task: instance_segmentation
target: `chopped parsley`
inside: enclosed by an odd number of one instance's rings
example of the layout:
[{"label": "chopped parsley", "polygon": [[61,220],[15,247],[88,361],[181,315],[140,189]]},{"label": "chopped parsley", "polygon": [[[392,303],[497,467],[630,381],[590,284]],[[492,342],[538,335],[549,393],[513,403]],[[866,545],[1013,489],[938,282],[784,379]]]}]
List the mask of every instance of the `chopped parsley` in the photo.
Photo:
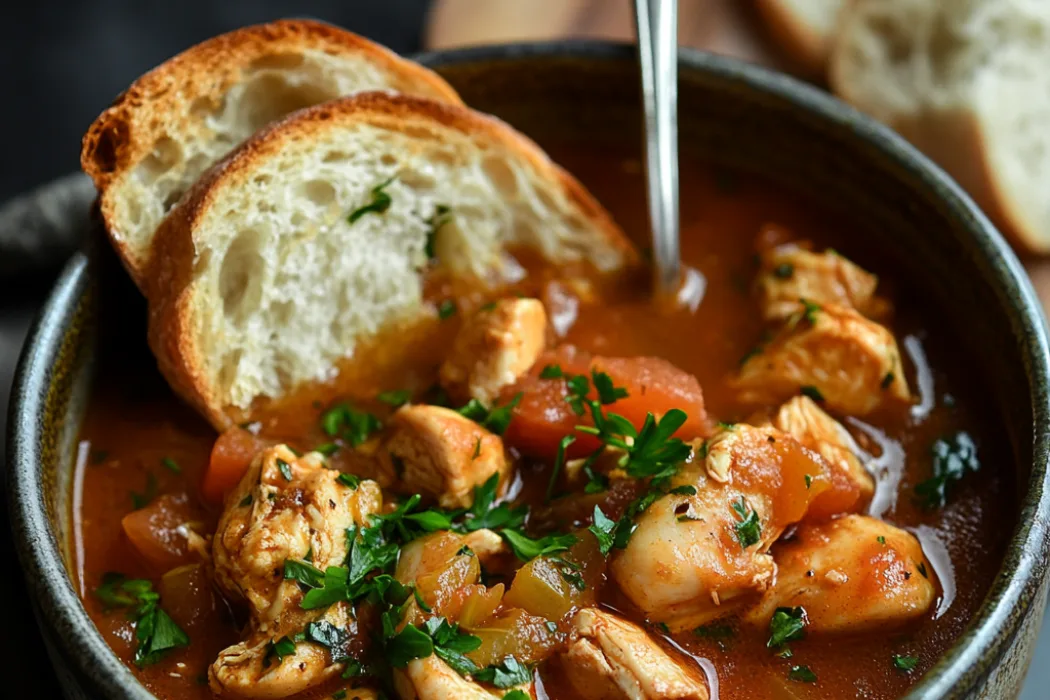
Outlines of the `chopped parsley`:
[{"label": "chopped parsley", "polygon": [[392,177],[374,187],[371,191],[371,200],[367,203],[351,212],[348,217],[348,223],[352,225],[360,218],[369,213],[381,214],[388,210],[392,202],[390,195],[384,189],[396,178]]},{"label": "chopped parsley", "polygon": [[306,641],[316,642],[334,652],[339,652],[345,647],[348,640],[348,636],[347,631],[323,620],[308,623],[304,631]]},{"label": "chopped parsley", "polygon": [[895,376],[893,372],[888,372],[881,381],[880,387],[885,390],[894,382]]},{"label": "chopped parsley", "polygon": [[774,276],[779,279],[790,279],[794,273],[794,266],[790,263],[779,263],[772,271]]},{"label": "chopped parsley", "polygon": [[407,390],[391,390],[381,392],[376,396],[377,400],[394,408],[400,407],[409,401],[411,397],[411,391]]},{"label": "chopped parsley", "polygon": [[173,459],[169,457],[164,457],[161,461],[162,466],[167,469],[173,473],[177,474],[181,474],[181,469],[178,463]]},{"label": "chopped parsley", "polygon": [[582,576],[579,572],[582,568],[576,563],[557,556],[548,556],[547,559],[552,562],[562,579],[567,583],[580,591],[586,590],[586,583]]},{"label": "chopped parsley", "polygon": [[106,609],[135,607],[130,614],[135,626],[135,638],[137,645],[133,662],[140,668],[156,663],[172,649],[189,646],[190,638],[159,605],[159,594],[153,590],[151,581],[143,579],[128,579],[120,573],[109,572],[103,575],[101,584],[94,593],[103,603]]},{"label": "chopped parsley", "polygon": [[519,689],[514,689],[505,694],[502,698],[502,700],[531,700],[531,696],[525,692]]},{"label": "chopped parsley", "polygon": [[604,405],[612,404],[620,399],[628,397],[628,392],[626,388],[620,387],[615,387],[611,378],[607,373],[597,371],[592,368],[592,380],[600,401]]},{"label": "chopped parsley", "polygon": [[428,635],[417,627],[407,624],[402,630],[388,639],[385,645],[385,656],[389,663],[396,668],[404,668],[412,660],[427,657],[434,653],[433,641]]},{"label": "chopped parsley", "polygon": [[539,375],[540,379],[560,379],[565,376],[560,365],[556,364],[548,364],[543,367]]},{"label": "chopped parsley", "polygon": [[800,391],[801,395],[805,396],[816,402],[821,403],[825,401],[825,398],[817,387],[811,385],[801,386]]},{"label": "chopped parsley", "polygon": [[587,529],[594,535],[598,542],[600,552],[604,555],[608,555],[614,544],[614,532],[616,528],[616,522],[606,516],[599,506],[595,504],[593,515],[593,522]]},{"label": "chopped parsley", "polygon": [[358,447],[365,442],[376,432],[382,428],[382,424],[376,416],[370,413],[356,410],[344,403],[331,408],[322,415],[322,427],[325,433],[331,437],[340,436],[354,447]]},{"label": "chopped parsley", "polygon": [[802,306],[802,309],[793,314],[787,321],[787,330],[793,330],[797,327],[799,323],[804,321],[810,325],[815,325],[817,318],[817,314],[821,309],[820,305],[800,297],[799,302]]},{"label": "chopped parsley", "polygon": [[281,458],[276,458],[276,464],[281,475],[287,481],[291,481],[293,476],[290,464]]},{"label": "chopped parsley", "polygon": [[158,484],[156,476],[151,471],[147,471],[145,487],[143,493],[130,492],[133,509],[138,510],[143,508],[147,505],[157,496],[158,490]]},{"label": "chopped parsley", "polygon": [[770,621],[770,636],[767,642],[767,648],[778,648],[789,642],[803,639],[805,635],[804,629],[807,622],[805,610],[801,607],[777,607]]},{"label": "chopped parsley", "polygon": [[917,665],[919,660],[916,656],[893,654],[892,659],[893,666],[898,670],[905,673],[910,673]]},{"label": "chopped parsley", "polygon": [[285,580],[294,580],[299,582],[303,586],[309,589],[319,588],[323,585],[325,575],[322,571],[311,564],[300,560],[289,559],[285,561],[283,575]]},{"label": "chopped parsley", "polygon": [[238,504],[240,507],[249,506],[253,503],[253,497],[251,491],[244,496],[244,497]]},{"label": "chopped parsley", "polygon": [[877,537],[877,541],[881,544],[886,544],[886,539],[884,536],[880,535],[878,536]]},{"label": "chopped parsley", "polygon": [[455,301],[451,299],[445,299],[438,304],[438,317],[442,320],[446,319],[454,315],[457,311],[457,305]]},{"label": "chopped parsley", "polygon": [[501,406],[497,406],[489,410],[478,400],[472,399],[457,411],[462,415],[478,423],[483,427],[493,433],[502,436],[506,431],[513,416],[513,410],[520,402],[523,397],[523,392],[518,392],[509,402]]},{"label": "chopped parsley", "polygon": [[577,439],[572,435],[564,435],[560,441],[557,450],[556,455],[551,474],[549,479],[545,496],[545,502],[549,502],[553,496],[555,486],[562,470],[564,466],[567,448]]},{"label": "chopped parsley", "polygon": [[347,473],[340,473],[337,478],[337,482],[353,490],[357,489],[360,483],[360,478],[354,475]]},{"label": "chopped parsley", "polygon": [[316,447],[313,451],[318,453],[326,457],[330,456],[336,453],[340,448],[338,444],[333,442],[325,443]]},{"label": "chopped parsley", "polygon": [[[601,493],[609,488],[609,480],[607,476],[593,469],[590,463],[584,463],[583,470],[588,480],[584,488],[584,493],[589,494]],[[595,454],[600,454],[600,450]]]},{"label": "chopped parsley", "polygon": [[527,562],[534,558],[567,550],[578,541],[574,534],[557,534],[547,535],[536,539],[530,538],[515,530],[504,528],[499,533],[509,545],[516,556],[521,560]]},{"label": "chopped parsley", "polygon": [[512,655],[506,655],[499,664],[487,667],[473,674],[476,680],[490,684],[500,689],[504,689],[528,683],[532,678],[532,672]]},{"label": "chopped parsley", "polygon": [[936,440],[932,447],[932,455],[933,477],[915,486],[915,492],[925,507],[931,510],[946,505],[948,493],[968,473],[977,472],[980,468],[976,445],[968,433],[960,431],[951,436]]},{"label": "chopped parsley", "polygon": [[474,450],[472,454],[472,461],[477,459],[481,453],[481,437],[479,436],[476,440]]},{"label": "chopped parsley", "polygon": [[474,487],[474,495],[473,504],[470,509],[466,511],[464,519],[460,522],[453,524],[452,528],[461,532],[471,532],[481,529],[488,529],[497,530],[503,528],[519,529],[524,523],[527,512],[527,507],[512,508],[509,504],[505,503],[494,505],[499,481],[499,473],[494,473],[483,485]]},{"label": "chopped parsley", "polygon": [[756,511],[750,507],[743,495],[738,500],[732,503],[732,509],[739,518],[734,527],[738,539],[742,547],[746,548],[759,542],[761,535],[761,525]]},{"label": "chopped parsley", "polygon": [[694,630],[694,634],[700,638],[718,640],[729,639],[735,637],[735,631],[731,626],[723,624],[711,624],[698,627]]},{"label": "chopped parsley", "polygon": [[804,477],[805,484],[807,489],[811,488],[812,480],[812,476],[808,474],[807,473]]},{"label": "chopped parsley", "polygon": [[809,683],[816,682],[817,678],[816,674],[806,665],[796,665],[791,668],[788,676],[790,680]]}]

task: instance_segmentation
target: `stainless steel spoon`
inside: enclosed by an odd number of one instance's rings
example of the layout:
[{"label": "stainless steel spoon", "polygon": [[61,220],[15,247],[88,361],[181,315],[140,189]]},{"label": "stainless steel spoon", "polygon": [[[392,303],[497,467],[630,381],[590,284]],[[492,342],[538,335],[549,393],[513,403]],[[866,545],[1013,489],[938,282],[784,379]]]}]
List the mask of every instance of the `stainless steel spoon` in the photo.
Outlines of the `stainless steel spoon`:
[{"label": "stainless steel spoon", "polygon": [[658,301],[678,307],[681,282],[680,244],[677,103],[677,0],[634,0],[645,117],[645,145],[648,206],[652,239],[654,293]]}]

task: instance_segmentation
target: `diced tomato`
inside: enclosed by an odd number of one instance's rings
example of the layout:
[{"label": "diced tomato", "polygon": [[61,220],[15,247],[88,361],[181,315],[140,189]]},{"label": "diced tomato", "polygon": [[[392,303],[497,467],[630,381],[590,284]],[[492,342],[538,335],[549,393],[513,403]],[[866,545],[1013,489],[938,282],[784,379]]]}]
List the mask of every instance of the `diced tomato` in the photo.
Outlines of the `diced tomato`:
[{"label": "diced tomato", "polygon": [[807,511],[805,517],[806,521],[827,520],[834,516],[845,513],[856,512],[860,504],[861,496],[860,487],[841,469],[831,468],[829,472],[829,487],[814,498]]},{"label": "diced tomato", "polygon": [[122,519],[122,526],[126,535],[143,558],[158,570],[162,571],[190,562],[193,558],[188,549],[186,535],[178,529],[181,525],[200,520],[201,516],[191,504],[187,493],[163,494],[144,507],[131,512]]},{"label": "diced tomato", "polygon": [[239,428],[233,428],[222,433],[216,441],[211,452],[209,465],[205,473],[201,491],[204,498],[211,503],[221,504],[225,495],[236,486],[250,465],[253,458],[267,443],[246,430]]},{"label": "diced tomato", "polygon": [[[572,434],[577,438],[568,449],[568,456],[573,458],[587,455],[599,446],[597,439],[574,430],[575,425],[594,425],[590,415],[578,416],[566,400],[569,393],[566,379],[545,379],[540,376],[545,366],[558,365],[564,375],[584,374],[591,380],[591,371],[607,373],[615,386],[625,388],[629,394],[604,407],[606,411],[622,415],[637,428],[641,427],[650,412],[658,419],[674,407],[683,410],[689,417],[676,436],[687,439],[707,435],[708,427],[701,388],[696,378],[662,359],[654,357],[610,358],[589,355],[569,346],[562,346],[541,356],[530,371],[503,394],[504,403],[520,391],[524,395],[516,408],[505,436],[506,443],[531,456],[553,460],[562,437]],[[593,382],[587,398],[598,398]]]}]

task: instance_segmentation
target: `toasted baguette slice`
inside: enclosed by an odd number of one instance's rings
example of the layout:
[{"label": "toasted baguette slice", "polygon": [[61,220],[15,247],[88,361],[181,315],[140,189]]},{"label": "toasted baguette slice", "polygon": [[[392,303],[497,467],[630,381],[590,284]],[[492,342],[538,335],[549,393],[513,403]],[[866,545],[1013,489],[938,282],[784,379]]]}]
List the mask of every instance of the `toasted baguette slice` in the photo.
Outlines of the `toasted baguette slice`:
[{"label": "toasted baguette slice", "polygon": [[165,215],[202,172],[262,126],[297,109],[363,90],[387,89],[460,104],[457,93],[433,72],[399,57],[381,46],[330,25],[306,20],[287,20],[245,28],[216,37],[179,54],[138,79],[91,125],[82,142],[81,163],[97,187],[106,228],[129,273],[142,289],[153,233]]},{"label": "toasted baguette slice", "polygon": [[[150,291],[150,343],[170,384],[219,428],[253,418],[263,407],[315,382],[380,374],[371,364],[376,338],[385,339],[380,356],[408,352],[423,342],[417,329],[455,326],[437,321],[435,306],[423,299],[424,278],[431,265],[426,249],[433,248],[440,272],[466,284],[492,286],[519,278],[522,270],[507,250],[521,246],[555,264],[585,261],[602,272],[618,271],[636,260],[636,253],[607,213],[579,183],[556,165],[532,142],[502,122],[460,106],[401,95],[368,92],[299,111],[256,134],[199,180],[157,231]],[[434,366],[442,358],[439,354],[426,358]]]},{"label": "toasted baguette slice", "polygon": [[838,95],[896,129],[954,176],[994,220],[1020,252],[1050,253],[1050,72],[1050,4],[1041,0],[945,0],[936,3],[919,0],[857,0],[845,10],[830,65],[831,84]]},{"label": "toasted baguette slice", "polygon": [[825,75],[827,61],[834,38],[838,17],[848,0],[757,0],[758,8],[768,27],[771,35],[797,64],[810,75]]}]

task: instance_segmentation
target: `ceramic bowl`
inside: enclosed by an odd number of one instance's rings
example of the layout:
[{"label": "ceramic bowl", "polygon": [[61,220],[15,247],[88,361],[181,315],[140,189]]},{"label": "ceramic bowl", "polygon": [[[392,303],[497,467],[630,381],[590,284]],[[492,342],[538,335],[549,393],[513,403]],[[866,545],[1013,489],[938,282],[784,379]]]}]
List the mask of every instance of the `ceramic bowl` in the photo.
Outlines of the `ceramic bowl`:
[{"label": "ceramic bowl", "polygon": [[[798,195],[848,209],[872,244],[888,254],[959,339],[964,339],[989,387],[1012,444],[1019,505],[1014,522],[995,524],[1013,532],[1003,563],[982,607],[957,642],[911,692],[909,698],[1012,697],[1017,693],[1031,658],[1047,595],[1048,513],[1048,348],[1041,308],[1016,258],[987,219],[949,178],[897,136],[820,91],[785,76],[736,61],[700,53],[682,52],[680,84],[681,158],[696,158],[763,176]],[[9,498],[15,538],[36,611],[59,676],[68,694],[75,697],[150,697],[124,665],[111,653],[79,602],[68,576],[71,481],[77,435],[99,358],[97,339],[105,332],[127,332],[132,353],[149,365],[144,339],[144,309],[129,286],[122,294],[100,294],[100,280],[121,276],[110,256],[78,253],[66,267],[25,346],[13,392],[9,426]],[[498,46],[422,55],[419,59],[441,72],[473,107],[496,114],[543,143],[571,139],[585,148],[640,143],[641,130],[637,68],[629,46],[586,42]]]}]

